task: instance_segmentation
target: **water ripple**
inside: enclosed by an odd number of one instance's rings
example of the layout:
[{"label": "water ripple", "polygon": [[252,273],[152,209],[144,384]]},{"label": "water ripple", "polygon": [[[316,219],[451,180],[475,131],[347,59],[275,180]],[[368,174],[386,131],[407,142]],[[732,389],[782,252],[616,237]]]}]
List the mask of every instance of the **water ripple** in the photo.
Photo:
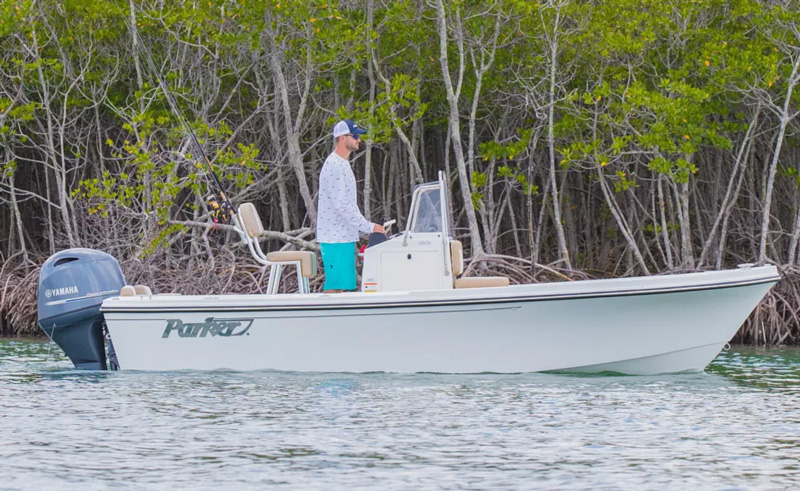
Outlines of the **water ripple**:
[{"label": "water ripple", "polygon": [[260,489],[267,485],[307,489],[379,488],[508,489],[662,489],[682,486],[707,489],[782,489],[800,486],[800,354],[797,349],[755,350],[736,348],[720,355],[704,374],[647,377],[581,376],[547,374],[491,375],[302,374],[279,372],[75,372],[60,351],[43,343],[0,340],[0,489],[85,488],[211,489],[215,488]]}]

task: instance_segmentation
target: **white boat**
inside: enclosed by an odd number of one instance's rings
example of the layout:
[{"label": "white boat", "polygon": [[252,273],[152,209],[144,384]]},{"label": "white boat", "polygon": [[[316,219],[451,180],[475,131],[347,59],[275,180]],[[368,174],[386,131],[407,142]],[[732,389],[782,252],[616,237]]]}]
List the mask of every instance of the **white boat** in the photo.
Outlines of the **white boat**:
[{"label": "white boat", "polygon": [[[374,372],[507,373],[551,371],[647,374],[702,371],[729,341],[779,277],[775,266],[745,267],[733,270],[628,278],[517,285],[509,285],[506,278],[463,278],[462,245],[451,237],[446,182],[441,174],[439,181],[416,187],[406,230],[365,250],[361,292],[334,294],[308,293],[308,277],[313,276],[316,260],[310,252],[262,253],[256,238],[261,226],[253,206],[241,206],[235,222],[255,259],[272,268],[266,295],[153,295],[146,286],[113,288],[96,279],[92,288],[78,285],[84,278],[111,277],[107,258],[89,254],[95,266],[77,252],[63,251],[47,261],[40,284],[40,324],[67,352],[79,368],[106,368],[101,345],[79,353],[86,339],[102,342],[103,322],[116,353],[115,365],[127,370],[276,370],[309,372]],[[295,266],[300,292],[280,295],[278,286],[284,267]],[[100,309],[93,317],[75,321],[75,312],[90,300]],[[102,264],[104,275],[91,272]],[[71,330],[82,334],[61,334]]]}]

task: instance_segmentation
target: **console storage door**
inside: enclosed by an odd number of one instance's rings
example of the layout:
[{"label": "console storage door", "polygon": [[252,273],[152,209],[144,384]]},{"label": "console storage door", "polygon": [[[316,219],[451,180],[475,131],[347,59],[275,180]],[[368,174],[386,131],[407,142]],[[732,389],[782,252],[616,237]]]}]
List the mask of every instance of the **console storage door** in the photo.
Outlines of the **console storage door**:
[{"label": "console storage door", "polygon": [[381,253],[381,291],[404,291],[435,290],[441,288],[439,284],[441,276],[441,266],[443,260],[439,251],[434,250],[422,251],[417,250],[412,252],[387,251]]}]

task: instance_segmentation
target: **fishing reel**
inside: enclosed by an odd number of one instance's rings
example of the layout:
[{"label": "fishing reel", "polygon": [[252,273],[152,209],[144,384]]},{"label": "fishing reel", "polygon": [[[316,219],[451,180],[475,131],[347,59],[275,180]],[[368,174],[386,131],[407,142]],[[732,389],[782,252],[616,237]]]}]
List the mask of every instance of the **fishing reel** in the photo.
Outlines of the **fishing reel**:
[{"label": "fishing reel", "polygon": [[209,214],[215,225],[218,223],[229,223],[234,214],[226,199],[219,199],[216,195],[212,194],[206,198],[206,202]]}]

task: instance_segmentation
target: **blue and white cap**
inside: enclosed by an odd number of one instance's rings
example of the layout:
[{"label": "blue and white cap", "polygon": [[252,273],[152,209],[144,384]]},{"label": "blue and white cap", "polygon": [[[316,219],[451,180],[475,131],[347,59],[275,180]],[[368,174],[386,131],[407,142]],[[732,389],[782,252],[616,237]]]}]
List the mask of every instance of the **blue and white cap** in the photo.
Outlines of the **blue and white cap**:
[{"label": "blue and white cap", "polygon": [[367,131],[359,126],[358,124],[350,120],[342,120],[334,125],[333,130],[333,138],[348,134],[358,135],[365,134]]}]

